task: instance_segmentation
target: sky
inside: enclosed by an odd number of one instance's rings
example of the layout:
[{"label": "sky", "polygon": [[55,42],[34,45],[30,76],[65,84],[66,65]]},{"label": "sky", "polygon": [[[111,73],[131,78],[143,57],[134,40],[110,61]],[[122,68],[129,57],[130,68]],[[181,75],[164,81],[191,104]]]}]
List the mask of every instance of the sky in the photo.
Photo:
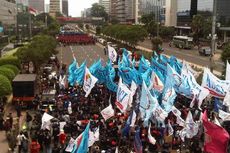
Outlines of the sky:
[{"label": "sky", "polygon": [[[85,9],[86,8],[90,8],[92,4],[98,2],[98,0],[68,0],[69,4],[69,15],[75,17],[80,17],[81,15],[81,11]],[[46,4],[49,3],[49,0],[45,0]]]}]

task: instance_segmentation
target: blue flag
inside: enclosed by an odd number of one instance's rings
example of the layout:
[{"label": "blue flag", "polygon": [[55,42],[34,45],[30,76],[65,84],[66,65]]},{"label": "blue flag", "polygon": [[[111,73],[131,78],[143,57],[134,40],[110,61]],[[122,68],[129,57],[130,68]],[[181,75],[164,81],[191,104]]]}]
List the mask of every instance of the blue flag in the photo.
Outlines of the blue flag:
[{"label": "blue flag", "polygon": [[131,127],[130,127],[133,115],[132,116],[133,113],[134,112],[130,113],[130,114],[126,122],[125,126],[122,130],[122,136],[124,136],[128,137],[129,133]]},{"label": "blue flag", "polygon": [[170,65],[171,66],[175,69],[177,73],[181,74],[182,64],[182,63],[178,61],[178,60],[175,56],[171,56],[169,60],[168,61],[168,62]]},{"label": "blue flag", "polygon": [[106,66],[105,69],[106,79],[105,84],[108,89],[113,92],[117,92],[118,86],[113,80],[114,80],[115,76],[115,71],[113,67],[112,66],[111,61],[109,61]]},{"label": "blue flag", "polygon": [[79,68],[74,71],[74,84],[76,82],[81,85],[83,84],[84,77],[86,64],[86,61],[84,61]]},{"label": "blue flag", "polygon": [[147,86],[148,87],[149,87],[152,73],[152,69],[150,68],[148,69],[147,69],[145,73],[142,74],[142,78],[145,83]]},{"label": "blue flag", "polygon": [[142,153],[143,151],[142,143],[140,137],[140,129],[139,126],[135,132],[134,144],[134,148],[136,153]]},{"label": "blue flag", "polygon": [[139,63],[138,72],[141,73],[145,73],[150,67],[148,63],[144,57],[145,56],[142,56]]},{"label": "blue flag", "polygon": [[101,59],[99,60],[92,65],[89,69],[92,75],[96,77],[98,79],[98,83],[101,84],[106,82],[106,78],[107,76],[106,72],[106,68],[102,66]]},{"label": "blue flag", "polygon": [[220,108],[222,111],[223,106],[223,104],[224,103],[220,102],[220,99],[215,97],[214,100],[214,111],[218,113],[219,111]]},{"label": "blue flag", "polygon": [[72,60],[74,61],[69,65],[68,69],[69,77],[68,75],[68,80],[71,86],[72,85],[73,86],[75,82],[74,81],[74,72],[77,68],[78,69],[76,60]]},{"label": "blue flag", "polygon": [[88,148],[89,134],[90,126],[90,122],[89,122],[86,127],[83,133],[82,138],[80,145],[77,149],[76,153],[87,153],[88,152]]}]

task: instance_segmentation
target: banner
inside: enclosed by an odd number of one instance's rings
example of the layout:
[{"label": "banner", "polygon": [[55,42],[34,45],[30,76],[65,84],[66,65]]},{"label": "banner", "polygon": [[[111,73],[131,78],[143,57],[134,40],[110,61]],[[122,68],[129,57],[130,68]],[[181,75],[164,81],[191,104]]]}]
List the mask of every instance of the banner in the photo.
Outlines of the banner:
[{"label": "banner", "polygon": [[202,81],[202,86],[210,91],[210,94],[214,97],[220,98],[224,98],[230,86],[230,81],[226,80],[221,80],[211,73],[209,69],[205,67]]},{"label": "banner", "polygon": [[42,122],[41,129],[46,129],[50,130],[51,123],[50,120],[54,118],[54,117],[46,113],[44,113],[42,117]]},{"label": "banner", "polygon": [[100,136],[99,131],[99,127],[94,131],[89,130],[89,134],[88,147],[90,147],[97,141],[99,141],[99,134]]},{"label": "banner", "polygon": [[112,62],[116,62],[117,58],[117,54],[116,50],[112,47],[108,45],[108,52],[109,58]]},{"label": "banner", "polygon": [[87,67],[85,69],[85,73],[84,80],[83,89],[86,93],[85,97],[89,97],[88,96],[90,93],[92,89],[95,85],[95,83],[96,83],[98,79],[92,75]]},{"label": "banner", "polygon": [[108,107],[104,108],[101,112],[102,117],[106,120],[105,121],[110,118],[114,116],[114,108],[113,110],[111,103]]},{"label": "banner", "polygon": [[224,121],[229,121],[230,119],[230,113],[225,112],[221,110],[219,110],[219,117]]},{"label": "banner", "polygon": [[120,111],[124,113],[126,111],[129,101],[129,99],[131,92],[127,87],[126,85],[122,83],[122,79],[120,78],[119,84],[118,86],[116,98],[116,102],[115,103],[117,107],[118,107]]},{"label": "banner", "polygon": [[161,93],[162,93],[163,89],[164,89],[164,85],[155,72],[152,71],[152,73],[150,83],[149,90],[154,89]]}]

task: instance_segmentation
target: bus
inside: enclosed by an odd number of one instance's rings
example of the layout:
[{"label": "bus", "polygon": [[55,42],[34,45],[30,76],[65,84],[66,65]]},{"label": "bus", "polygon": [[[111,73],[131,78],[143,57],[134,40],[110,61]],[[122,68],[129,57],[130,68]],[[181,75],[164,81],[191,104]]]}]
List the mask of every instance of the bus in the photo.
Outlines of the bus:
[{"label": "bus", "polygon": [[184,36],[174,36],[173,39],[173,45],[178,48],[183,49],[192,49],[193,47],[193,38],[192,37]]}]

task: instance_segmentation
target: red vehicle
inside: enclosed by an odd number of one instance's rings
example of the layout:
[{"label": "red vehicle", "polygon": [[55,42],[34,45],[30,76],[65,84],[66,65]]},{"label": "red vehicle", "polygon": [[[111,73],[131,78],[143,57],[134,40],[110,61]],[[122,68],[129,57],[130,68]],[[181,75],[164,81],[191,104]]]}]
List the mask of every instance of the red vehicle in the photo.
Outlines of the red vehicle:
[{"label": "red vehicle", "polygon": [[57,36],[57,40],[62,43],[67,44],[95,44],[95,39],[94,41],[93,37],[89,36],[86,34],[81,34],[75,33],[77,34],[60,34]]}]

